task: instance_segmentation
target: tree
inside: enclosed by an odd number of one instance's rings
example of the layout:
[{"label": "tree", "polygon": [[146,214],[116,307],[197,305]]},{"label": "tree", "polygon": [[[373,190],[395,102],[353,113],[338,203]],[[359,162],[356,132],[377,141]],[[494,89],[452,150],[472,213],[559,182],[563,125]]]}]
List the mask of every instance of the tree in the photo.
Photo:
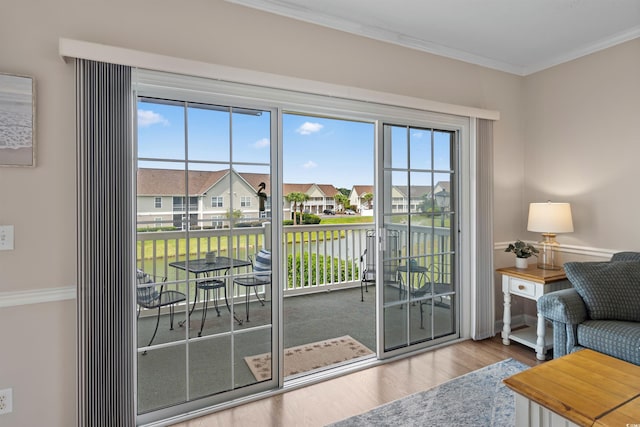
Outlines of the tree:
[{"label": "tree", "polygon": [[300,217],[302,218],[303,210],[303,203],[309,200],[310,198],[310,196],[305,193],[301,193],[302,195],[302,200],[299,204]]},{"label": "tree", "polygon": [[242,216],[242,211],[238,209],[234,209],[232,213],[231,210],[227,210],[226,215],[225,213],[226,218],[240,219]]},{"label": "tree", "polygon": [[351,191],[350,190],[346,188],[341,187],[336,189],[342,194],[348,197],[349,196]]},{"label": "tree", "polygon": [[294,225],[298,224],[297,223],[297,217],[296,212],[299,205],[300,208],[300,212],[302,215],[303,203],[309,200],[309,196],[307,194],[299,192],[293,192],[286,195],[285,198],[286,201],[294,204],[293,209],[294,219],[293,217]]},{"label": "tree", "polygon": [[423,195],[423,200],[421,204],[421,211],[426,214],[440,212],[440,210],[436,203],[434,202],[433,198],[429,197],[429,195]]},{"label": "tree", "polygon": [[338,206],[342,206],[342,208],[345,208],[349,200],[347,196],[341,193],[337,193],[339,194],[334,195],[334,200]]},{"label": "tree", "polygon": [[371,202],[373,199],[373,194],[367,192],[362,195],[361,198],[366,204],[367,206],[367,208],[371,208]]}]

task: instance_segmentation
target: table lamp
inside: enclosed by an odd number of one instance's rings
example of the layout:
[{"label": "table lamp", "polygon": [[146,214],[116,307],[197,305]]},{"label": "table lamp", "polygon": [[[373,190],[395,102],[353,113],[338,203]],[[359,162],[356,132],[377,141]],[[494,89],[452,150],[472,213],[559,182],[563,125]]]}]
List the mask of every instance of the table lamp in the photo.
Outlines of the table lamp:
[{"label": "table lamp", "polygon": [[559,270],[561,266],[558,253],[558,249],[559,245],[555,239],[557,233],[574,232],[572,220],[571,208],[569,203],[553,203],[549,201],[545,203],[530,203],[527,230],[542,233],[543,238],[538,256],[538,268],[548,270]]}]

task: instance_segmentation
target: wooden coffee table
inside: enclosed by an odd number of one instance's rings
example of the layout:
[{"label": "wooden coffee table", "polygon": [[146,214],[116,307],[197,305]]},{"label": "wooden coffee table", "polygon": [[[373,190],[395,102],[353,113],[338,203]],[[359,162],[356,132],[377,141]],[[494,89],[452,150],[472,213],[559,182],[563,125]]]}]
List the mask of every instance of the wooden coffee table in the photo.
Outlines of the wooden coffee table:
[{"label": "wooden coffee table", "polygon": [[539,365],[505,379],[504,383],[516,393],[516,426],[619,426],[640,425],[640,366],[635,365],[591,350],[585,349]]}]

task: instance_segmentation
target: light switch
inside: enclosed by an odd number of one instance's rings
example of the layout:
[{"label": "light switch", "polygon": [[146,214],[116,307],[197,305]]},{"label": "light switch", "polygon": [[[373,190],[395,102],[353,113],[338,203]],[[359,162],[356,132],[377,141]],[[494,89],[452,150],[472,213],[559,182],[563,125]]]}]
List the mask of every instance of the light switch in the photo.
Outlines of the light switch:
[{"label": "light switch", "polygon": [[0,228],[0,250],[14,250],[14,225],[2,225]]}]

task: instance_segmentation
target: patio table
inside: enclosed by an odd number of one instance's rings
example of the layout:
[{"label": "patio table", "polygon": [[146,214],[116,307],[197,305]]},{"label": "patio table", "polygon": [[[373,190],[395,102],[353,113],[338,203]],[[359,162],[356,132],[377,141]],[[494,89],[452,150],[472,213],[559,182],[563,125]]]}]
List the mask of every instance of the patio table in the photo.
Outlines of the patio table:
[{"label": "patio table", "polygon": [[[214,260],[206,259],[199,259],[184,261],[178,261],[170,263],[169,266],[194,274],[196,278],[202,276],[211,278],[210,274],[215,272],[217,274],[222,271],[225,271],[225,275],[231,268],[239,268],[253,265],[247,260],[230,258],[230,257],[217,256]],[[242,325],[242,320],[237,317],[230,307],[227,296],[226,283],[223,288],[225,301],[227,308],[239,325]],[[189,318],[194,310],[198,299],[198,293],[196,290],[192,307],[189,313]],[[201,335],[203,325],[206,318],[206,307],[205,305],[199,336]],[[196,287],[198,287],[198,283],[196,280]],[[217,301],[216,308],[217,310]]]},{"label": "patio table", "polygon": [[[407,289],[412,295],[418,290],[423,288],[423,287],[427,282],[427,274],[430,270],[427,268],[414,263],[409,263],[397,266],[397,274],[399,285],[399,298],[402,298],[402,294],[404,291],[405,280],[402,274],[406,275]],[[410,276],[414,276],[412,281]]]}]

